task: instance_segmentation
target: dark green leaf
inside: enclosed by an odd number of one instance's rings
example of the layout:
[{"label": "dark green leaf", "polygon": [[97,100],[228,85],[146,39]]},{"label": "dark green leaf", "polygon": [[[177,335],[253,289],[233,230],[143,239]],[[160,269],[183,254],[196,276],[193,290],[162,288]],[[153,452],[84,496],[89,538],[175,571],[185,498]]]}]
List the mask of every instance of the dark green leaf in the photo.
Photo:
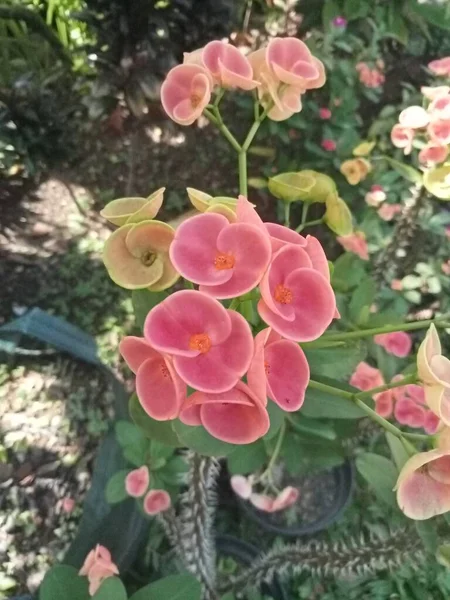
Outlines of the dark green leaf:
[{"label": "dark green leaf", "polygon": [[342,14],[341,9],[337,0],[325,0],[322,11],[322,21],[324,30],[329,30],[332,24],[332,20],[336,17]]},{"label": "dark green leaf", "polygon": [[287,418],[293,428],[300,433],[330,440],[335,440],[337,436],[335,430],[331,424],[305,417],[301,411],[293,413],[288,413]]},{"label": "dark green leaf", "polygon": [[278,432],[285,418],[285,414],[279,406],[272,401],[268,401],[267,410],[269,414],[270,422],[270,427],[268,432],[264,437],[265,440],[269,440],[273,438]]},{"label": "dark green leaf", "polygon": [[343,253],[334,263],[334,269],[332,279],[333,288],[339,291],[347,291],[358,284],[365,275],[364,267],[362,266],[361,261],[357,256],[351,253]]},{"label": "dark green leaf", "polygon": [[150,454],[153,459],[161,458],[163,459],[167,459],[173,455],[174,451],[173,447],[162,443],[152,439],[150,446]]},{"label": "dark green leaf", "polygon": [[344,459],[342,451],[337,444],[327,441],[317,440],[313,440],[309,437],[304,437],[292,433],[285,437],[282,445],[281,454],[287,469],[291,475],[298,475],[311,472],[311,469],[319,470],[333,467],[343,463]]},{"label": "dark green leaf", "polygon": [[151,418],[143,409],[135,393],[130,397],[129,406],[130,415],[133,421],[142,431],[145,435],[149,438],[170,446],[179,447],[182,445],[174,432],[171,421],[157,421]]},{"label": "dark green leaf", "polygon": [[136,323],[139,329],[143,330],[144,323],[147,316],[151,309],[153,308],[168,296],[167,292],[162,291],[160,292],[151,292],[144,289],[132,290],[132,302],[135,315]]},{"label": "dark green leaf", "polygon": [[382,156],[389,164],[393,168],[405,179],[414,183],[422,183],[422,175],[420,171],[411,166],[398,161],[391,158],[387,156]]},{"label": "dark green leaf", "polygon": [[397,468],[398,472],[400,472],[404,465],[410,457],[409,454],[400,440],[395,436],[389,432],[386,432],[386,438],[389,446],[393,460]]},{"label": "dark green leaf", "polygon": [[138,467],[145,463],[147,452],[149,448],[149,441],[138,427],[134,424],[127,421],[118,421],[116,424],[115,429],[118,442],[122,448],[126,459],[135,466]]},{"label": "dark green leaf", "polygon": [[[127,600],[127,595],[126,590],[121,580],[117,577],[111,577],[104,580],[97,592],[96,592],[92,598],[92,600]],[[69,599],[71,600],[71,594]]]},{"label": "dark green leaf", "polygon": [[369,2],[364,1],[360,0],[345,0],[344,5],[343,12],[346,18],[349,20],[366,17],[370,10],[370,6]]},{"label": "dark green leaf", "polygon": [[123,501],[128,495],[125,488],[125,479],[130,470],[120,470],[111,477],[108,482],[106,488],[105,493],[108,504],[115,504]]},{"label": "dark green leaf", "polygon": [[[357,325],[364,325],[368,318],[363,319],[363,309],[368,309],[373,304],[376,293],[376,286],[373,279],[367,277],[362,280],[356,289],[352,293],[352,294],[349,306],[349,317],[352,322]],[[364,314],[368,317],[371,312],[366,310]]]},{"label": "dark green leaf", "polygon": [[417,531],[421,539],[426,550],[430,553],[435,554],[437,550],[439,541],[434,520],[428,520],[426,521],[416,521],[415,523]]},{"label": "dark green leaf", "polygon": [[188,466],[184,459],[180,456],[175,456],[169,460],[165,466],[158,472],[159,477],[166,483],[170,485],[175,485],[177,486],[183,484],[184,476],[188,469]]},{"label": "dark green leaf", "polygon": [[[306,394],[305,401],[301,410],[302,414],[307,417],[316,418],[341,419],[357,419],[366,416],[366,413],[349,399],[343,398],[321,391],[308,387]],[[321,382],[328,383],[325,379],[321,378]],[[329,385],[335,385],[340,382],[336,382]]]},{"label": "dark green leaf", "polygon": [[[310,367],[311,375],[313,379],[323,376],[340,380],[347,381],[359,362],[363,361],[367,355],[367,349],[366,344],[362,341],[357,341],[343,347],[331,348],[324,348],[312,349],[304,348],[305,353]],[[326,341],[326,335],[323,339]]]},{"label": "dark green leaf", "polygon": [[82,577],[78,575],[78,570],[73,567],[65,565],[56,565],[47,571],[39,591],[39,600],[61,600],[67,597],[67,591],[70,590],[70,600],[86,600],[89,598],[88,589],[88,581],[86,577]]},{"label": "dark green leaf", "polygon": [[450,16],[448,12],[448,7],[447,3],[440,4],[425,3],[427,4],[420,4],[415,0],[408,0],[408,7],[411,11],[435,26],[446,30],[450,30]]},{"label": "dark green leaf", "polygon": [[193,575],[185,574],[187,575],[172,575],[159,580],[141,589],[132,596],[129,600],[200,600],[201,596],[201,585]]},{"label": "dark green leaf", "polygon": [[228,468],[231,474],[245,474],[254,472],[264,465],[265,461],[267,460],[267,456],[264,444],[261,439],[249,445],[243,446],[239,446],[228,456],[227,460]]},{"label": "dark green leaf", "polygon": [[396,467],[393,462],[383,456],[372,453],[361,453],[356,459],[356,467],[358,471],[379,498],[391,506],[396,506],[396,499],[393,490],[398,477],[398,472]]},{"label": "dark green leaf", "polygon": [[173,422],[173,428],[182,445],[186,446],[191,449],[200,454],[208,456],[228,456],[236,447],[235,445],[226,443],[219,440],[210,435],[202,426],[189,426],[178,420]]}]

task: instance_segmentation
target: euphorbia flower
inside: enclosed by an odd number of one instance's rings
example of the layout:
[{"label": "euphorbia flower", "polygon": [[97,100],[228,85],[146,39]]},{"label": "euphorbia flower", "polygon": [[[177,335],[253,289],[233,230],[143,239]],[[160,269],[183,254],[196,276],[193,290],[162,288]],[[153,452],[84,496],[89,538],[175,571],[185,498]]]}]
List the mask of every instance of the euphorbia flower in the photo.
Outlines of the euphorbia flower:
[{"label": "euphorbia flower", "polygon": [[323,120],[328,120],[332,117],[332,113],[330,109],[325,107],[319,109],[319,117]]},{"label": "euphorbia flower", "polygon": [[427,164],[432,163],[436,164],[444,162],[446,160],[449,153],[448,145],[442,145],[430,142],[420,150],[418,157],[419,161],[423,164]]},{"label": "euphorbia flower", "polygon": [[350,185],[356,185],[366,178],[367,174],[371,171],[371,165],[365,158],[358,158],[348,159],[341,164],[340,168],[340,172],[344,175]]},{"label": "euphorbia flower", "polygon": [[431,61],[428,65],[428,67],[434,74],[442,76],[450,76],[450,57],[446,57],[438,59]]},{"label": "euphorbia flower", "polygon": [[181,125],[190,125],[198,119],[209,102],[211,97],[212,83],[211,78],[207,70],[201,66],[194,64],[184,64],[176,66],[170,70],[161,88],[161,101],[164,109],[171,119]]},{"label": "euphorbia flower", "polygon": [[144,495],[148,488],[150,480],[150,476],[149,471],[147,466],[144,465],[139,468],[133,470],[128,473],[125,479],[125,488],[128,494],[132,497],[138,498]]},{"label": "euphorbia flower", "polygon": [[384,385],[384,379],[380,370],[369,365],[368,363],[361,361],[357,366],[350,379],[349,383],[353,386],[363,391],[367,391],[374,388]]},{"label": "euphorbia flower", "polygon": [[412,342],[410,335],[408,333],[401,331],[388,333],[375,335],[374,338],[374,342],[384,348],[389,353],[399,357],[405,357],[411,352]]},{"label": "euphorbia flower", "polygon": [[153,418],[161,421],[174,419],[178,417],[180,408],[186,396],[186,386],[174,368],[172,359],[156,350],[143,338],[132,336],[127,336],[120,343],[119,350],[129,367],[136,375],[136,391],[139,401],[146,412]]},{"label": "euphorbia flower", "polygon": [[203,64],[211,74],[215,82],[222,87],[229,88],[239,88],[245,90],[251,90],[258,86],[258,82],[253,79],[253,70],[251,65],[247,58],[235,47],[227,43],[219,41],[212,41],[205,46],[201,53],[201,59]]},{"label": "euphorbia flower", "polygon": [[434,118],[445,120],[450,120],[450,95],[448,92],[446,95],[442,95],[435,97],[429,105],[428,110],[431,114],[433,119]]},{"label": "euphorbia flower", "polygon": [[377,210],[378,214],[382,220],[387,221],[391,221],[394,217],[394,216],[402,211],[402,204],[391,204],[385,203]]},{"label": "euphorbia flower", "polygon": [[285,340],[277,333],[268,328],[258,333],[255,338],[255,352],[247,376],[248,384],[254,389],[261,389],[260,395],[267,396],[279,405],[284,411],[297,411],[302,405],[304,400],[305,392],[309,382],[310,372],[307,360],[299,345],[290,340]]},{"label": "euphorbia flower", "polygon": [[269,234],[273,253],[277,252],[281,248],[288,244],[298,245],[303,247],[306,246],[306,238],[302,236],[298,233],[291,229],[282,225],[268,222],[263,224]]},{"label": "euphorbia flower", "polygon": [[313,268],[312,262],[305,250],[300,246],[288,244],[275,253],[271,263],[260,284],[261,298],[258,304],[258,311],[262,319],[278,333],[287,338],[296,341],[310,341],[320,337],[329,325],[335,314],[336,304],[334,293],[329,282],[323,275]]},{"label": "euphorbia flower", "polygon": [[397,492],[397,501],[400,508],[407,517],[416,520],[425,520],[444,513],[450,510],[450,453],[446,451],[436,449],[426,452],[419,453],[413,456],[406,462],[401,471],[395,488]]},{"label": "euphorbia flower", "polygon": [[88,577],[89,583],[89,593],[91,597],[96,593],[103,581],[109,577],[120,574],[117,567],[112,561],[111,554],[108,549],[101,545],[97,545],[94,549],[89,552],[79,572],[79,575]]},{"label": "euphorbia flower", "polygon": [[178,227],[170,251],[171,260],[183,277],[200,285],[200,290],[220,299],[237,297],[253,289],[259,282],[269,263],[271,256],[271,246],[268,234],[256,226],[246,223],[231,223],[221,214],[205,213],[186,220]]},{"label": "euphorbia flower", "polygon": [[360,231],[356,231],[350,235],[344,236],[338,236],[336,240],[346,251],[351,252],[359,256],[363,260],[369,260],[368,246],[367,243],[366,238],[364,233]]},{"label": "euphorbia flower", "polygon": [[299,496],[299,490],[291,486],[288,486],[281,491],[275,498],[265,494],[252,493],[249,499],[252,504],[258,509],[270,513],[281,511],[287,508],[295,503]]},{"label": "euphorbia flower", "polygon": [[412,128],[403,126],[399,124],[395,124],[391,131],[391,141],[395,147],[403,149],[404,154],[407,155],[411,153],[412,149],[412,144],[414,137],[414,131]]},{"label": "euphorbia flower", "polygon": [[252,484],[250,479],[242,475],[233,475],[230,480],[230,483],[233,490],[238,496],[245,500],[249,499],[252,493]]},{"label": "euphorbia flower", "polygon": [[419,129],[427,126],[430,120],[430,116],[425,109],[419,106],[411,106],[400,112],[399,118],[399,124],[403,127],[414,129]]},{"label": "euphorbia flower", "polygon": [[116,226],[121,226],[127,223],[136,223],[141,221],[154,219],[162,205],[163,201],[165,188],[159,188],[147,198],[129,197],[131,198],[119,198],[108,203],[100,212],[101,216],[105,218]]},{"label": "euphorbia flower", "polygon": [[144,499],[143,506],[144,512],[151,516],[158,514],[165,511],[169,509],[171,505],[171,500],[169,494],[165,490],[157,489],[153,489],[148,492]]},{"label": "euphorbia flower", "polygon": [[173,355],[173,366],[180,377],[190,386],[204,392],[219,393],[231,389],[248,369],[253,355],[253,340],[250,328],[246,320],[235,311],[225,309],[219,302],[203,292],[191,290],[183,290],[175,293],[164,300],[150,311],[144,324],[144,335],[153,347],[164,353]]},{"label": "euphorbia flower", "polygon": [[427,131],[432,141],[440,145],[445,145],[450,144],[450,120],[435,119],[431,121],[427,128]]},{"label": "euphorbia flower", "polygon": [[381,186],[377,185],[373,185],[370,190],[365,196],[365,201],[369,206],[378,207],[386,200],[386,194]]},{"label": "euphorbia flower", "polygon": [[385,418],[388,418],[392,415],[394,403],[394,398],[391,390],[387,390],[374,395],[373,398],[375,402],[375,409],[376,413]]},{"label": "euphorbia flower", "polygon": [[180,420],[189,425],[202,425],[212,436],[223,441],[234,444],[249,444],[263,437],[269,429],[270,421],[265,404],[266,398],[260,397],[248,386],[239,380],[235,386],[221,393],[213,393],[195,392],[188,398],[180,415]]},{"label": "euphorbia flower", "polygon": [[161,291],[173,285],[180,276],[172,265],[169,255],[169,248],[174,238],[174,229],[169,225],[159,221],[144,221],[135,224],[131,223],[124,225],[115,231],[107,240],[104,247],[103,256],[104,263],[112,280],[119,285],[127,289],[141,289],[146,288],[152,291]]},{"label": "euphorbia flower", "polygon": [[433,100],[438,97],[447,95],[450,91],[450,86],[437,86],[433,87],[423,86],[421,88],[421,92],[426,99]]},{"label": "euphorbia flower", "polygon": [[426,403],[429,407],[446,425],[450,425],[450,360],[443,356],[440,342],[436,327],[432,324],[419,348],[417,358],[418,374],[424,386]]},{"label": "euphorbia flower", "polygon": [[283,83],[296,86],[302,87],[306,85],[308,81],[315,81],[319,76],[319,70],[313,56],[305,43],[296,38],[289,37],[287,38],[275,38],[270,41],[266,49],[266,61],[273,74]]},{"label": "euphorbia flower", "polygon": [[326,151],[332,151],[336,150],[337,145],[335,141],[331,139],[323,139],[321,143],[321,147]]}]

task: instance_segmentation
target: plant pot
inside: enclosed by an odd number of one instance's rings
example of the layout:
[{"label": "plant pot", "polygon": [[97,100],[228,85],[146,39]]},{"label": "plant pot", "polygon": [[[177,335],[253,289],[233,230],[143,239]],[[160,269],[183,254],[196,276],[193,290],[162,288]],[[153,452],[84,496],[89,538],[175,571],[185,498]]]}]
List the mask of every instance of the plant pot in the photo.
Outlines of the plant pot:
[{"label": "plant pot", "polygon": [[[275,513],[268,513],[257,509],[248,501],[238,498],[239,504],[248,517],[266,531],[275,534],[287,537],[298,537],[311,535],[327,528],[339,519],[350,502],[352,496],[354,484],[354,468],[352,462],[346,462],[329,470],[320,472],[313,476],[309,476],[311,488],[308,492],[308,504],[313,510],[310,518],[300,523],[287,524],[283,511]],[[302,505],[304,498],[301,481],[290,481],[286,483],[299,487],[300,495],[298,502],[289,510],[298,509],[303,516],[306,512]],[[313,477],[317,479],[314,484]]]},{"label": "plant pot", "polygon": [[[256,559],[260,553],[257,547],[232,536],[226,535],[219,535],[216,540],[216,545],[218,556],[233,558],[237,563],[246,567],[250,565]],[[264,583],[260,589],[261,594],[266,595],[275,600],[288,600],[287,595],[276,576],[270,583]]]}]

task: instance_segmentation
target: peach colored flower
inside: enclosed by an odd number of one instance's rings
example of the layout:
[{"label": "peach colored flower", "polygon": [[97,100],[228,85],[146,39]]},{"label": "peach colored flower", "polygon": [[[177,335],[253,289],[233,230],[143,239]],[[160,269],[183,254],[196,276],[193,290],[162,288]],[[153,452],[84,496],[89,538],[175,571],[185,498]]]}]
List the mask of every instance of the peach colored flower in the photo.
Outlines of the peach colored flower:
[{"label": "peach colored flower", "polygon": [[363,260],[369,260],[368,247],[365,235],[362,231],[357,231],[347,236],[338,236],[336,240],[346,251],[351,252],[359,256]]},{"label": "peach colored flower", "polygon": [[343,162],[340,167],[340,172],[344,175],[350,185],[356,185],[365,179],[367,175],[372,169],[370,162],[363,158],[358,157],[358,158],[349,159]]},{"label": "peach colored flower", "polygon": [[375,335],[374,340],[375,343],[383,347],[388,353],[398,357],[405,357],[410,353],[412,346],[412,341],[410,336],[408,333],[401,331],[388,333]]},{"label": "peach colored flower", "polygon": [[253,340],[249,324],[238,312],[225,309],[222,304],[210,296],[200,291],[190,290],[183,290],[174,293],[153,308],[147,316],[144,327],[144,336],[151,346],[160,352],[173,356],[173,368],[189,386],[206,393],[220,393],[231,389],[247,371],[253,356]]},{"label": "peach colored flower", "polygon": [[145,497],[143,502],[143,506],[144,512],[150,516],[153,516],[169,509],[171,505],[171,501],[170,496],[165,490],[158,489],[154,489],[149,491]]},{"label": "peach colored flower", "polygon": [[397,279],[393,279],[391,282],[390,286],[392,290],[397,291],[402,291],[403,289],[403,285],[402,280]]},{"label": "peach colored flower", "polygon": [[170,118],[181,125],[190,125],[198,119],[209,102],[211,97],[212,85],[211,77],[206,69],[196,64],[183,64],[176,66],[170,70],[161,88],[161,99],[163,107]]},{"label": "peach colored flower", "polygon": [[321,143],[321,147],[325,150],[330,152],[336,150],[337,145],[335,141],[331,139],[323,139]]},{"label": "peach colored flower", "polygon": [[384,379],[380,370],[369,365],[368,363],[361,361],[357,366],[350,379],[349,383],[358,389],[365,391],[384,385]]},{"label": "peach colored flower", "polygon": [[377,210],[378,214],[382,220],[387,221],[391,221],[394,217],[394,216],[402,211],[402,204],[391,204],[385,203]]},{"label": "peach colored flower", "polygon": [[365,195],[365,199],[366,203],[370,206],[377,207],[381,205],[385,201],[387,197],[381,185],[373,185],[370,191]]},{"label": "peach colored flower", "polygon": [[252,484],[249,478],[242,475],[233,475],[230,480],[230,483],[233,490],[238,496],[245,500],[249,499],[252,493]]},{"label": "peach colored flower", "polygon": [[428,68],[436,75],[443,76],[450,76],[450,57],[443,57],[445,58],[437,59],[432,61],[428,64]]},{"label": "peach colored flower", "polygon": [[[285,411],[296,411],[302,407],[310,375],[309,367],[306,357],[298,344],[290,340],[286,340],[268,327],[257,334],[254,341],[255,345],[254,355],[247,374],[247,380],[250,387],[256,391],[262,397],[267,396]],[[296,377],[291,377],[294,372]]]},{"label": "peach colored flower", "polygon": [[172,359],[167,354],[163,354],[154,349],[145,339],[133,336],[126,336],[119,345],[119,350],[129,367],[136,375],[136,393],[142,407],[153,419],[161,421],[177,418],[182,404],[186,396],[186,384],[178,375],[174,367]]},{"label": "peach colored flower", "polygon": [[174,238],[175,231],[169,224],[153,220],[136,223],[128,223],[120,227],[108,238],[104,246],[103,255],[103,261],[112,280],[120,286],[129,289],[141,289],[146,288],[152,291],[161,291],[173,285],[180,276],[173,266],[169,256],[169,248]]},{"label": "peach colored flower", "polygon": [[412,144],[414,137],[414,130],[409,127],[405,127],[399,124],[395,124],[391,131],[391,140],[394,146],[398,148],[402,148],[405,155],[411,154],[412,149]]},{"label": "peach colored flower", "polygon": [[429,142],[420,150],[418,157],[419,161],[423,164],[427,164],[431,163],[436,164],[444,162],[449,154],[449,150],[447,146]]},{"label": "peach colored flower", "polygon": [[397,493],[397,501],[400,508],[407,517],[416,520],[425,520],[444,513],[450,510],[450,454],[445,451],[436,449],[426,452],[419,453],[413,456],[406,462],[401,471],[395,489]]},{"label": "peach colored flower", "polygon": [[85,560],[83,565],[79,571],[79,575],[88,577],[89,583],[89,593],[91,597],[96,593],[100,586],[106,578],[119,574],[118,568],[112,561],[111,555],[108,549],[98,544],[94,549],[90,551]]},{"label": "peach colored flower", "polygon": [[138,498],[144,495],[148,488],[150,480],[150,476],[149,471],[147,466],[144,465],[139,468],[133,470],[128,473],[125,479],[125,488],[129,496],[136,498]]},{"label": "peach colored flower", "polygon": [[403,127],[414,129],[418,129],[423,128],[427,126],[430,120],[430,116],[425,109],[419,106],[411,106],[400,112],[399,118],[399,124]]},{"label": "peach colored flower", "polygon": [[431,121],[427,128],[427,131],[432,141],[439,145],[445,145],[450,144],[450,120],[435,119]]},{"label": "peach colored flower", "polygon": [[310,341],[321,336],[329,325],[335,314],[336,304],[334,293],[329,282],[324,275],[314,269],[312,262],[306,251],[299,245],[287,244],[275,253],[269,266],[260,283],[261,299],[258,304],[258,313],[267,324],[284,337],[296,341]]},{"label": "peach colored flower", "polygon": [[323,120],[328,120],[332,117],[332,113],[330,109],[325,107],[319,109],[319,117]]},{"label": "peach colored flower", "polygon": [[432,324],[419,348],[417,358],[418,374],[424,386],[426,402],[433,413],[439,417],[443,421],[445,425],[450,425],[450,360],[443,356],[440,342],[436,327]]}]

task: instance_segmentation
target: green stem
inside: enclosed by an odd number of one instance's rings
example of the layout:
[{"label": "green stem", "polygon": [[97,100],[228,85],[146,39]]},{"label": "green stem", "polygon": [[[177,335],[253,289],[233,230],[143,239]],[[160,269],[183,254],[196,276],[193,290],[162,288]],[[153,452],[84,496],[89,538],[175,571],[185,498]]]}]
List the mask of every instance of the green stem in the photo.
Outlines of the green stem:
[{"label": "green stem", "polygon": [[404,377],[404,378],[398,381],[393,382],[379,386],[370,390],[359,392],[354,394],[355,397],[361,399],[371,397],[376,394],[399,387],[402,387],[409,384],[416,383],[418,378],[416,373]]},{"label": "green stem", "polygon": [[248,194],[247,179],[247,155],[245,150],[241,150],[238,155],[239,180],[239,193],[247,198]]},{"label": "green stem", "polygon": [[239,304],[240,303],[240,299],[241,298],[237,297],[233,299],[228,308],[230,310],[235,310]]},{"label": "green stem", "polygon": [[[362,401],[361,394],[350,392],[312,380],[309,381],[309,386],[315,389],[340,397],[344,398],[353,402],[366,413],[366,415],[383,428],[391,433],[401,440],[408,438],[418,440],[429,440],[430,436],[421,434],[407,433],[403,432],[394,425],[379,415],[375,411]],[[391,389],[398,386],[398,381],[393,384],[388,384],[387,386],[383,386],[383,392],[387,389]],[[373,390],[367,390],[364,394],[371,395],[377,392],[381,388],[373,388]],[[403,386],[405,380],[402,380]]]},{"label": "green stem", "polygon": [[301,224],[298,226],[296,230],[297,232],[301,232],[304,228],[306,224],[307,215],[309,210],[309,203],[305,202],[304,201],[302,208]]},{"label": "green stem", "polygon": [[213,105],[212,109],[214,114],[207,109],[204,110],[203,113],[210,121],[214,123],[222,134],[236,151],[240,153],[242,149],[241,146],[233,135],[224,123],[217,107]]},{"label": "green stem", "polygon": [[444,315],[444,316],[431,319],[402,324],[388,325],[370,329],[347,332],[325,334],[324,338],[328,341],[341,341],[353,339],[358,339],[375,335],[399,331],[411,331],[426,328],[433,323],[438,327],[450,328],[450,323],[446,322],[450,317],[450,315]]},{"label": "green stem", "polygon": [[305,228],[313,226],[322,224],[324,220],[325,219],[322,218],[318,219],[306,222],[299,225],[296,229],[297,232],[301,232]]},{"label": "green stem", "polygon": [[289,228],[290,226],[290,215],[291,203],[289,202],[284,202],[284,225]]},{"label": "green stem", "polygon": [[271,480],[271,472],[274,465],[280,453],[286,431],[286,423],[283,419],[278,435],[277,441],[273,452],[266,469],[265,470],[260,477],[260,481],[267,479]]}]

